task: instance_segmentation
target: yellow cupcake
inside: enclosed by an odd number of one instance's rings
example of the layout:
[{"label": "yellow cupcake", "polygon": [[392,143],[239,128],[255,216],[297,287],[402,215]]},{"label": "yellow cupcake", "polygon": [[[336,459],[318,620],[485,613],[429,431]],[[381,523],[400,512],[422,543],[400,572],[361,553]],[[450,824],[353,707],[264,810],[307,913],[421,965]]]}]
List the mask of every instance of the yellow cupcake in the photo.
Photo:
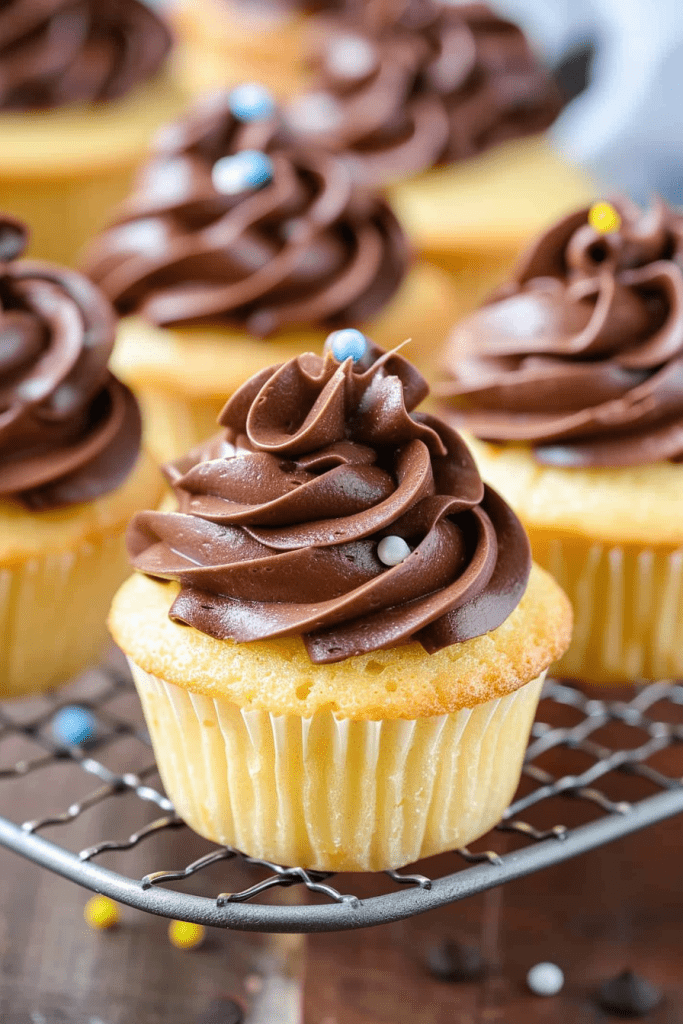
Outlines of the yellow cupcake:
[{"label": "yellow cupcake", "polygon": [[549,575],[531,565],[527,539],[509,507],[483,485],[463,440],[435,418],[413,411],[426,389],[424,380],[402,355],[369,345],[342,350],[333,340],[323,358],[309,353],[258,374],[235,393],[221,417],[226,432],[166,470],[177,500],[177,511],[139,513],[131,525],[128,550],[139,573],[126,582],[114,600],[109,621],[113,636],[129,659],[166,789],[181,816],[200,834],[260,858],[322,870],[378,870],[396,867],[471,842],[498,822],[518,783],[524,751],[547,667],[568,644],[572,617],[567,600]]},{"label": "yellow cupcake", "polygon": [[683,672],[683,476],[683,466],[664,462],[634,467],[571,469],[539,466],[529,448],[513,445],[502,447],[467,438],[483,477],[505,496],[522,520],[530,538],[535,559],[551,573],[569,597],[576,613],[572,646],[556,668],[559,674],[592,682],[619,684],[629,680],[679,678]]},{"label": "yellow cupcake", "polygon": [[292,4],[288,10],[274,3],[252,4],[239,0],[177,0],[172,12],[180,41],[184,72],[189,90],[198,95],[215,87],[231,86],[243,81],[258,81],[268,85],[278,97],[290,95],[300,87],[305,75],[309,15]]},{"label": "yellow cupcake", "polygon": [[623,202],[615,208],[603,203],[570,215],[537,241],[501,295],[459,325],[445,354],[447,378],[441,390],[451,401],[440,408],[453,424],[487,440],[470,441],[482,476],[503,494],[520,517],[529,534],[535,559],[556,577],[575,607],[576,621],[572,645],[557,669],[564,675],[600,684],[678,677],[683,673],[683,444],[683,389],[680,384],[681,322],[683,219],[661,205],[644,214]]},{"label": "yellow cupcake", "polygon": [[[59,13],[47,14],[31,35],[0,41],[7,72],[0,87],[0,209],[32,224],[30,255],[73,266],[83,246],[129,190],[135,170],[146,156],[154,132],[180,109],[185,98],[177,73],[166,58],[170,45],[169,32],[157,14],[136,0],[115,5],[109,0],[88,0],[83,16],[91,22],[81,42],[57,54],[51,37],[61,30]],[[40,76],[33,75],[37,47],[45,46],[45,60]],[[109,54],[102,46],[113,37],[115,41]],[[16,6],[31,7],[28,0]],[[2,29],[10,31],[8,18]]]},{"label": "yellow cupcake", "polygon": [[389,198],[401,222],[420,251],[437,264],[456,273],[464,312],[469,312],[496,286],[508,276],[521,252],[535,235],[563,215],[592,200],[596,192],[596,185],[585,172],[568,164],[553,147],[547,136],[537,136],[507,142],[467,160],[430,170],[410,180],[392,185],[389,190]]},{"label": "yellow cupcake", "polygon": [[338,666],[311,666],[300,640],[277,640],[238,646],[172,623],[167,614],[176,589],[135,575],[118,593],[109,619],[113,636],[128,656],[147,721],[163,783],[181,817],[200,835],[268,860],[322,870],[358,871],[394,868],[469,843],[495,825],[514,795],[546,668],[567,644],[570,618],[568,603],[548,575],[536,569],[524,600],[506,623],[494,632],[429,656],[417,645],[357,657]]},{"label": "yellow cupcake", "polygon": [[461,314],[469,312],[507,273],[527,240],[562,214],[589,200],[596,190],[586,174],[566,163],[543,134],[561,109],[561,97],[518,28],[482,4],[423,4],[417,20],[401,6],[370,1],[353,17],[327,21],[327,32],[320,31],[309,92],[292,100],[287,109],[289,124],[295,134],[346,156],[366,179],[384,188],[414,246],[430,260],[454,273]]},{"label": "yellow cupcake", "polygon": [[134,511],[161,499],[162,483],[153,462],[140,452],[141,421],[133,395],[105,369],[114,338],[114,312],[101,294],[82,276],[55,266],[16,261],[26,237],[20,225],[4,217],[0,224],[4,263],[0,273],[5,301],[0,326],[5,341],[0,348],[0,632],[0,697],[12,697],[61,685],[99,658],[106,639],[106,614],[112,595],[126,575],[125,529]]},{"label": "yellow cupcake", "polygon": [[410,356],[430,375],[441,342],[458,312],[456,290],[446,273],[425,263],[412,263],[408,243],[391,209],[379,195],[355,183],[347,166],[320,150],[291,147],[284,137],[270,94],[254,85],[208,96],[160,139],[155,155],[139,175],[135,191],[114,222],[90,247],[85,267],[124,314],[135,314],[124,323],[114,358],[115,371],[135,390],[143,406],[149,447],[161,461],[176,457],[214,432],[220,407],[246,376],[299,352],[302,344],[319,353],[332,328],[354,326],[383,346],[410,340]]}]

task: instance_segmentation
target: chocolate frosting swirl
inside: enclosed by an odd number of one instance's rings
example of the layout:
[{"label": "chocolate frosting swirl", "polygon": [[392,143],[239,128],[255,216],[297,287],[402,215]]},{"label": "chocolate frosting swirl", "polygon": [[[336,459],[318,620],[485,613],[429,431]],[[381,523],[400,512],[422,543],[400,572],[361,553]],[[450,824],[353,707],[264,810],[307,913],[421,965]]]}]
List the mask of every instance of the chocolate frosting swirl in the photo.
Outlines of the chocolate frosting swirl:
[{"label": "chocolate frosting swirl", "polygon": [[90,500],[114,489],[122,482],[138,457],[142,427],[134,396],[106,368],[115,337],[115,316],[109,303],[92,283],[73,271],[34,261],[15,261],[26,245],[27,235],[23,225],[4,216],[0,220],[0,498],[16,498],[34,511]]},{"label": "chocolate frosting swirl", "polygon": [[5,0],[0,6],[0,110],[13,110],[56,107],[74,103],[113,100],[125,95],[136,86],[152,78],[161,68],[171,48],[171,34],[162,19],[142,0]]},{"label": "chocolate frosting swirl", "polygon": [[[136,190],[115,223],[91,246],[86,269],[123,313],[137,312],[159,325],[223,323],[242,327],[262,337],[294,325],[331,327],[362,322],[380,310],[398,288],[408,268],[409,254],[406,239],[388,205],[374,193],[355,185],[346,166],[326,153],[290,147],[282,138],[278,117],[244,123],[233,117],[225,92],[206,97],[188,117],[161,136],[155,156],[140,174]],[[220,194],[211,175],[217,161],[245,150],[265,151],[272,163],[272,180],[259,189],[248,189],[236,195]]]},{"label": "chocolate frosting swirl", "polygon": [[547,72],[538,64],[519,28],[480,3],[451,4],[438,0],[368,0],[353,18],[330,19],[314,61],[315,89],[289,106],[288,118],[294,132],[335,152],[350,154],[367,179],[376,182],[395,181],[438,165],[466,159],[507,140],[547,129],[562,108],[559,92]]},{"label": "chocolate frosting swirl", "polygon": [[603,235],[589,225],[587,209],[568,216],[542,236],[524,258],[514,279],[457,328],[445,353],[449,379],[441,392],[457,401],[448,418],[484,440],[530,442],[540,463],[568,466],[632,466],[662,460],[683,460],[683,218],[660,202],[644,213],[625,201],[614,202],[621,218],[620,229]]},{"label": "chocolate frosting swirl", "polygon": [[[361,363],[337,362],[328,351],[321,357],[309,353],[255,375],[229,400],[219,419],[226,432],[166,470],[178,500],[178,511],[138,513],[129,532],[129,552],[135,567],[152,576],[180,581],[181,589],[170,611],[171,617],[218,638],[245,641],[302,634],[311,661],[325,663],[416,639],[429,653],[496,628],[510,615],[524,593],[530,569],[529,546],[521,525],[504,501],[484,484],[460,435],[429,414],[411,412],[429,389],[418,371],[397,352],[386,353],[371,344]],[[385,537],[403,538],[411,549],[405,560],[390,568],[379,559],[378,543]]]}]

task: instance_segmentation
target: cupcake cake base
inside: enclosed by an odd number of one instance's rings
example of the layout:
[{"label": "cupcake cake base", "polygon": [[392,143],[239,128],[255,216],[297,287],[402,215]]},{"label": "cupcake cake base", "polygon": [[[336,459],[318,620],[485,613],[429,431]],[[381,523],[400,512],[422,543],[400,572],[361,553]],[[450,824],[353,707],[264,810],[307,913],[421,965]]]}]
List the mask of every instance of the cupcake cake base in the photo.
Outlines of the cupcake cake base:
[{"label": "cupcake cake base", "polygon": [[0,695],[3,699],[43,691],[66,682],[98,660],[107,641],[106,617],[112,594],[129,572],[124,537],[128,521],[135,510],[160,500],[163,484],[150,458],[142,455],[128,480],[116,490],[89,503],[40,512],[28,511],[16,503],[0,499]]},{"label": "cupcake cake base", "polygon": [[620,468],[569,469],[544,467],[535,462],[531,450],[520,445],[501,447],[466,437],[483,477],[505,497],[520,517],[528,533],[535,560],[552,574],[567,594],[575,610],[575,623],[571,647],[555,669],[561,675],[600,684],[619,684],[641,680],[680,678],[683,668],[683,465],[670,463]]},{"label": "cupcake cake base", "polygon": [[171,621],[167,614],[179,588],[142,576],[132,577],[117,594],[109,621],[114,636],[127,655],[142,702],[163,782],[180,815],[200,834],[260,858],[322,870],[348,871],[393,869],[432,854],[464,845],[488,831],[500,818],[514,792],[547,665],[566,644],[571,618],[567,602],[551,578],[535,567],[525,597],[503,625],[491,633],[428,655],[417,643],[357,656],[335,664],[311,664],[299,638],[237,644],[212,638]]},{"label": "cupcake cake base", "polygon": [[175,75],[168,73],[138,88],[128,96],[115,101],[28,112],[2,112],[0,118],[0,210],[32,225],[28,255],[60,264],[76,265],[83,246],[103,226],[107,217],[129,192],[135,171],[145,157],[155,131],[181,110],[185,97]]}]

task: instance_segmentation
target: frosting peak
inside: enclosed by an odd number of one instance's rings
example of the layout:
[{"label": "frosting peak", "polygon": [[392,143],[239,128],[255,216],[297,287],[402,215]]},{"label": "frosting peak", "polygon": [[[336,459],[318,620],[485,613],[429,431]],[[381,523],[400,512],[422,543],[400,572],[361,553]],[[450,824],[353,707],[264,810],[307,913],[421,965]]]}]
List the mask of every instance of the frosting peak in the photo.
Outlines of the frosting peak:
[{"label": "frosting peak", "polygon": [[417,370],[398,352],[386,353],[369,343],[364,357],[354,364],[350,358],[339,364],[328,349],[322,357],[309,353],[255,375],[230,399],[219,419],[226,432],[165,470],[178,500],[178,511],[138,513],[129,532],[129,550],[135,567],[150,575],[179,581],[182,588],[171,609],[171,617],[218,638],[244,641],[293,635],[302,635],[312,662],[331,662],[416,639],[430,652],[497,628],[516,607],[526,587],[530,566],[529,544],[515,515],[495,492],[484,486],[462,438],[437,419],[412,411],[429,389]]},{"label": "frosting peak", "polygon": [[0,110],[19,110],[61,106],[73,103],[113,100],[123,96],[136,86],[152,78],[161,68],[171,46],[171,36],[164,22],[146,3],[138,0],[6,0],[0,6]]},{"label": "frosting peak", "polygon": [[154,157],[140,175],[134,193],[114,223],[91,247],[87,270],[123,313],[138,312],[159,325],[221,323],[241,325],[254,334],[265,336],[292,325],[330,326],[363,321],[380,310],[396,291],[407,269],[409,254],[406,240],[389,206],[376,195],[355,185],[347,168],[328,154],[289,146],[282,135],[277,114],[244,121],[232,112],[230,93],[217,93],[200,102],[186,119],[161,135]]},{"label": "frosting peak", "polygon": [[141,427],[137,405],[132,395],[106,368],[114,342],[115,320],[110,304],[88,280],[73,271],[38,262],[18,260],[28,239],[22,224],[3,216],[0,223],[0,498],[13,497],[36,510],[90,500],[115,488],[125,478],[139,454]]},{"label": "frosting peak", "polygon": [[523,260],[513,280],[456,329],[446,353],[447,382],[441,391],[456,401],[448,418],[485,440],[531,442],[541,463],[580,466],[634,465],[683,458],[683,218],[660,201],[645,213],[625,201],[615,202],[617,229],[606,233],[591,225],[591,211],[581,210],[558,223],[536,242]]},{"label": "frosting peak", "polygon": [[504,141],[546,129],[558,114],[562,103],[554,83],[534,57],[521,31],[481,3],[454,4],[439,0],[369,0],[350,18],[329,19],[326,31],[320,34],[313,91],[293,102],[288,111],[289,124],[297,135],[354,158],[366,178],[377,183],[397,180],[433,167],[468,158]]}]

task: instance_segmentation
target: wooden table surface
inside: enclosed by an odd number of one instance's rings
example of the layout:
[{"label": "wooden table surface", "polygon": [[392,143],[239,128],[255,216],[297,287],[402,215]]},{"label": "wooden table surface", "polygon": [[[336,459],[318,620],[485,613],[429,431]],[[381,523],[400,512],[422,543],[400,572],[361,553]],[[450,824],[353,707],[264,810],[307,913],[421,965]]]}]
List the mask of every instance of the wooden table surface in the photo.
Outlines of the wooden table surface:
[{"label": "wooden table surface", "polygon": [[[666,998],[661,1007],[647,1016],[647,1024],[683,1024],[683,886],[681,882],[682,819],[675,819],[541,873],[411,920],[346,936],[324,935],[311,944],[307,953],[304,1004],[306,1024],[618,1024],[619,1018],[602,1012],[594,996],[603,982],[630,968],[660,988]],[[423,963],[428,949],[444,941],[458,941],[479,947],[490,969],[482,982],[458,983],[435,980]],[[542,961],[555,962],[565,973],[565,986],[559,995],[550,999],[533,995],[524,983],[529,968]]]},{"label": "wooden table surface", "polygon": [[[209,929],[203,946],[194,951],[179,951],[168,942],[168,920],[121,906],[121,923],[115,930],[95,932],[84,922],[83,909],[91,893],[0,847],[0,1024],[200,1024],[214,999],[235,998],[248,1010],[247,1024],[301,1024],[300,1003],[303,939],[287,936],[278,938]],[[100,786],[99,781],[65,760],[19,779],[0,780],[0,815],[19,823],[64,810]],[[43,837],[77,851],[103,839],[125,837],[163,812],[131,795],[112,796],[83,813],[71,824],[42,830]],[[153,870],[182,867],[208,851],[210,845],[185,828],[166,831],[125,853],[104,855],[98,863],[135,879]],[[153,759],[138,741],[124,736],[94,753],[111,770],[136,770]],[[235,881],[235,866],[218,865],[182,886],[188,892],[219,894]],[[34,756],[40,750],[29,738],[0,741],[0,767]],[[127,720],[140,714],[134,693],[107,705],[108,711]],[[39,699],[28,704],[5,704],[3,710],[29,718],[50,711],[50,704]],[[69,693],[74,702],[92,696],[94,683],[86,682]],[[157,776],[149,784],[160,787]],[[255,880],[245,875],[245,884]]]}]

